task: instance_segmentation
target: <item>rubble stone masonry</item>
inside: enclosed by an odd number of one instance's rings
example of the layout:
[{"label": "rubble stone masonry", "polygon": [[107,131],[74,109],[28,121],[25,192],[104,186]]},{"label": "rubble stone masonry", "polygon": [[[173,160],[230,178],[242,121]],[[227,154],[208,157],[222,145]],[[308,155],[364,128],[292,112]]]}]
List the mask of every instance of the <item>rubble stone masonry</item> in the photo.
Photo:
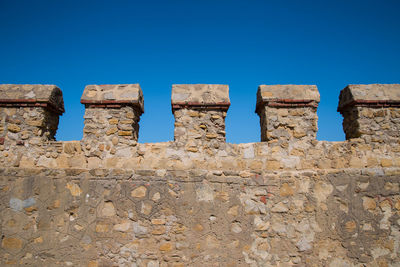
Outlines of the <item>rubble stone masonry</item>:
[{"label": "rubble stone masonry", "polygon": [[141,87],[137,85],[90,85],[85,88],[81,101],[86,107],[84,132],[82,141],[53,141],[59,117],[64,111],[61,90],[52,85],[0,85],[0,266],[138,266],[142,267],[189,266],[399,266],[400,258],[400,85],[350,85],[341,92],[338,110],[344,115],[343,125],[347,141],[333,142],[316,140],[319,94],[315,85],[260,85],[257,95],[256,112],[260,115],[261,143],[231,144],[225,142],[225,119],[230,103],[227,85],[174,85],[172,89],[172,111],[175,117],[175,141],[143,144],[137,142],[140,115],[144,112]]}]

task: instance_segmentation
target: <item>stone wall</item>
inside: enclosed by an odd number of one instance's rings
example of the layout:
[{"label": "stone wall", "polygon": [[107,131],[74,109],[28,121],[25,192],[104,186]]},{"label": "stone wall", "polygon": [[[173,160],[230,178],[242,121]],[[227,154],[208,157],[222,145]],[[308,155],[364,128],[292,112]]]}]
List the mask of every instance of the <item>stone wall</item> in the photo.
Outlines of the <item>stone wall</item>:
[{"label": "stone wall", "polygon": [[[264,93],[263,100],[259,98],[257,106],[261,121],[273,126],[272,135],[265,134],[262,142],[242,144],[224,143],[224,118],[229,105],[227,86],[215,85],[178,85],[179,102],[172,93],[172,108],[177,121],[174,142],[138,144],[134,136],[125,137],[114,133],[108,135],[107,130],[114,125],[119,130],[121,118],[118,114],[134,113],[139,122],[141,102],[134,99],[127,103],[117,97],[119,88],[136,88],[137,97],[141,96],[140,87],[136,86],[107,86],[115,99],[98,98],[96,103],[84,103],[92,117],[85,118],[85,130],[91,124],[101,124],[93,127],[98,132],[85,135],[82,141],[30,143],[28,138],[17,146],[8,131],[0,132],[0,217],[2,237],[0,252],[1,265],[66,266],[350,266],[400,266],[400,139],[385,140],[369,138],[367,133],[360,131],[358,136],[339,143],[315,140],[316,124],[316,110],[319,96],[315,86],[272,86],[275,97]],[[381,126],[386,122],[396,128],[399,99],[391,93],[389,106],[379,106],[387,115],[378,120]],[[9,109],[25,109],[26,107],[8,107],[3,104],[1,116],[8,118]],[[356,125],[359,117],[344,118],[344,129],[350,123]],[[9,119],[2,119],[3,128],[8,129]],[[400,92],[400,85],[390,85],[395,92]],[[357,106],[363,113],[363,108],[376,110],[375,107]],[[20,128],[24,128],[27,121],[21,119]],[[279,128],[286,135],[274,135]],[[393,129],[381,127],[382,134]],[[195,94],[196,100],[183,100]],[[216,134],[216,138],[207,138],[210,133]],[[375,87],[371,85],[368,92],[372,94]],[[51,112],[45,107],[42,112]],[[297,136],[301,130],[305,135]],[[137,134],[138,128],[131,128]],[[393,137],[392,131],[386,135]]]}]

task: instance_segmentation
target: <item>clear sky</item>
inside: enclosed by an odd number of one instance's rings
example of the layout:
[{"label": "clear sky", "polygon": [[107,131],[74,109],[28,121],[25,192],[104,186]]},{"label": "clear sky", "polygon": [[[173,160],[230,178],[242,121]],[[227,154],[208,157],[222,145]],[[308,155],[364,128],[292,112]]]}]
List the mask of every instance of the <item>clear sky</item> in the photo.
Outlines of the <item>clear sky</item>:
[{"label": "clear sky", "polygon": [[56,84],[63,90],[66,113],[61,117],[57,136],[57,140],[80,140],[82,136],[84,107],[80,103],[80,97],[86,84],[107,84],[140,83],[144,94],[145,110],[140,122],[140,142],[157,142],[173,140],[173,118],[170,105],[171,86],[175,83],[195,83],[228,84],[230,88],[231,107],[226,120],[227,141],[233,143],[256,142],[260,140],[260,129],[258,116],[254,113],[257,87],[261,84],[317,84],[321,95],[321,101],[318,109],[319,121],[318,140],[343,140],[342,118],[336,111],[339,93],[347,84],[368,83],[400,83],[400,0],[327,1],[288,0],[282,1],[222,0],[98,1],[82,1],[0,0],[0,83]]}]

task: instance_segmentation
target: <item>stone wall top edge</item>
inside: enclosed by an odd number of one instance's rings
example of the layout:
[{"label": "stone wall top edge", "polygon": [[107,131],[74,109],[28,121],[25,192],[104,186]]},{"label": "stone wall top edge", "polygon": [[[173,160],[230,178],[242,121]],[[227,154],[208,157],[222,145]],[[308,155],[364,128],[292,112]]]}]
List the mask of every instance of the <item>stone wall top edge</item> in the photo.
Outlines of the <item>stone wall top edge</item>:
[{"label": "stone wall top edge", "polygon": [[221,84],[172,84],[171,103],[174,104],[183,104],[195,103],[205,105],[220,103],[230,103],[229,94],[229,86]]},{"label": "stone wall top edge", "polygon": [[[320,145],[335,145],[354,144],[365,143],[365,140],[361,139],[351,139],[349,140],[337,141],[315,140],[314,143],[315,146]],[[175,142],[171,140],[172,141],[158,142],[153,142],[155,143],[149,142],[142,143],[138,142],[133,142],[132,146],[142,145],[149,146],[169,146],[173,147]],[[50,146],[55,145],[61,145],[69,143],[80,143],[83,141],[81,140],[59,140],[55,141],[49,141],[41,143],[40,145],[46,145]],[[241,147],[239,146],[260,145],[264,146],[262,145],[268,146],[268,142],[264,141],[255,141],[257,142],[237,143],[232,143],[226,142],[225,145],[228,146],[236,146]],[[303,142],[299,141],[299,144]],[[297,142],[293,142],[294,145]]]},{"label": "stone wall top edge", "polygon": [[0,84],[0,105],[8,107],[18,107],[22,106],[29,107],[33,106],[42,107],[48,107],[60,114],[64,113],[64,105],[62,92],[59,87],[55,85],[39,84]]},{"label": "stone wall top edge", "polygon": [[105,85],[87,85],[84,90],[81,99],[81,103],[86,105],[90,105],[94,107],[101,105],[101,107],[112,107],[117,104],[122,105],[127,105],[138,106],[144,112],[144,104],[143,93],[141,88],[139,84],[107,84]]},{"label": "stone wall top edge", "polygon": [[263,102],[267,102],[273,100],[280,102],[301,101],[305,102],[309,102],[313,101],[314,102],[319,103],[320,99],[320,95],[316,85],[298,85],[289,84],[285,85],[259,85],[257,93],[257,103]]},{"label": "stone wall top edge", "polygon": [[340,93],[339,99],[338,112],[350,106],[368,106],[372,107],[393,106],[400,106],[400,84],[350,84],[343,89]]}]

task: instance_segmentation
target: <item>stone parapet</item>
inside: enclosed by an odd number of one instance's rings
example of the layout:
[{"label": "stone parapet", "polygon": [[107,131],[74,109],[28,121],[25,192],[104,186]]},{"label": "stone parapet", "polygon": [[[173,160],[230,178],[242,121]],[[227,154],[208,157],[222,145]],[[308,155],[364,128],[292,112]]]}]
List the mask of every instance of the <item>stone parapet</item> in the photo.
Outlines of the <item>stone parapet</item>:
[{"label": "stone parapet", "polygon": [[32,85],[2,84],[0,87],[0,138],[2,143],[24,145],[27,141],[31,144],[38,144],[44,141],[50,140],[54,140],[58,126],[59,120],[59,116],[64,113],[64,106],[62,92],[56,85]]},{"label": "stone parapet", "polygon": [[229,85],[211,84],[174,84],[172,87],[172,93],[171,98],[172,108],[173,112],[178,109],[186,108],[195,109],[215,109],[227,111],[230,105],[229,94]]},{"label": "stone parapet", "polygon": [[0,107],[42,107],[51,110],[59,115],[63,114],[65,112],[64,107],[62,92],[57,86],[53,85],[49,85],[17,84],[0,84]]},{"label": "stone parapet", "polygon": [[[188,101],[172,101],[177,126],[182,128],[186,137],[174,142],[152,143],[136,143],[130,134],[127,138],[118,131],[129,131],[138,121],[142,110],[134,98],[121,103],[114,93],[95,99],[86,99],[85,136],[83,141],[57,141],[11,145],[8,138],[0,137],[0,217],[1,221],[0,266],[144,266],[148,267],[219,266],[397,266],[400,261],[400,143],[372,142],[367,138],[358,138],[337,142],[312,140],[316,125],[315,112],[319,99],[315,86],[273,86],[260,88],[257,109],[272,137],[268,142],[237,144],[220,142],[219,130],[224,129],[223,115],[229,104],[229,99],[208,98],[214,93],[211,86],[188,86]],[[0,113],[2,125],[10,120],[21,129],[36,110],[12,109],[3,106]],[[204,93],[205,98],[190,99],[191,90],[197,87]],[[390,119],[390,123],[397,123],[397,118],[391,113],[390,117],[378,118],[378,122]],[[393,102],[382,110],[397,110]],[[302,130],[306,132],[305,136],[296,136]]]},{"label": "stone parapet", "polygon": [[221,143],[225,143],[225,121],[226,113],[230,105],[229,94],[229,89],[228,85],[198,84],[181,84],[172,86],[172,94],[171,99],[172,111],[175,117],[174,141],[179,145],[185,145],[189,151],[197,152],[199,146],[204,145],[208,146],[219,147]]},{"label": "stone parapet", "polygon": [[343,129],[346,135],[346,139],[357,138],[361,137],[365,139],[369,142],[399,142],[400,132],[400,84],[371,84],[367,85],[349,85],[341,91],[339,99],[338,111],[343,115]]},{"label": "stone parapet", "polygon": [[115,153],[117,145],[135,145],[138,138],[140,117],[144,110],[144,104],[142,91],[139,84],[120,84],[118,85],[89,85],[85,87],[81,100],[81,103],[85,105],[86,109],[84,119],[83,141],[88,151],[92,154],[111,153]]},{"label": "stone parapet", "polygon": [[124,106],[129,106],[137,108],[141,115],[144,111],[144,105],[143,94],[139,84],[118,84],[116,85],[90,85],[86,86],[82,95],[81,99],[81,103],[85,105],[86,108],[120,108]]},{"label": "stone parapet", "polygon": [[256,112],[260,116],[261,136],[261,141],[266,141],[280,145],[290,142],[299,141],[310,141],[315,140],[318,127],[317,123],[318,119],[316,112],[320,98],[318,90],[315,85],[260,85],[258,89],[257,96]]},{"label": "stone parapet", "polygon": [[146,266],[218,266],[286,266],[380,266],[395,266],[400,260],[399,216],[400,208],[399,184],[400,180],[400,147],[383,144],[373,147],[360,138],[349,141],[337,142],[319,141],[314,145],[303,150],[297,148],[269,147],[269,143],[228,144],[222,149],[202,149],[195,153],[176,146],[173,142],[139,144],[130,148],[131,154],[118,153],[123,150],[119,146],[116,155],[86,156],[80,142],[58,142],[39,147],[18,146],[11,149],[0,148],[0,216],[3,220],[0,264],[53,266],[60,264],[68,266],[121,266],[136,263]]}]

